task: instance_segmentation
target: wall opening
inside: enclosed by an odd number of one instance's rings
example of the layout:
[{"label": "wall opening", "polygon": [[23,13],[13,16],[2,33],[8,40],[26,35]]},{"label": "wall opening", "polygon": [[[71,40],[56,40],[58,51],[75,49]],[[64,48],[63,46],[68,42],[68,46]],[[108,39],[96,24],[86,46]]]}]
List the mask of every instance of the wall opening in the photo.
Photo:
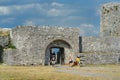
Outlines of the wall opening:
[{"label": "wall opening", "polygon": [[79,52],[82,53],[82,37],[79,37]]},{"label": "wall opening", "polygon": [[61,40],[56,40],[52,42],[47,46],[45,53],[45,60],[44,64],[46,65],[50,65],[51,63],[50,62],[51,58],[50,57],[52,53],[55,53],[56,55],[56,64],[61,64],[62,65],[63,63],[64,65],[67,59],[68,55],[72,53],[71,51],[72,49],[70,45],[65,41]]},{"label": "wall opening", "polygon": [[120,64],[120,58],[119,56],[118,61]]},{"label": "wall opening", "polygon": [[0,63],[3,63],[3,48],[0,44]]},{"label": "wall opening", "polygon": [[[51,56],[53,54],[55,54],[56,58],[56,63],[54,64],[64,64],[64,59],[65,57],[64,52],[64,48],[62,47],[52,47],[50,48],[50,52]],[[50,59],[51,61],[51,58]]]}]

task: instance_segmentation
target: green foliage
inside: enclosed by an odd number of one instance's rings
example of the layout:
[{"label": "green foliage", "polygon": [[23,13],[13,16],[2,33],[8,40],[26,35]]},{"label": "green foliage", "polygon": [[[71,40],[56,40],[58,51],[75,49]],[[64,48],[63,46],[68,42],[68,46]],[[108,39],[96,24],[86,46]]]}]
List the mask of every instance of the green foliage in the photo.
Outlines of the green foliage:
[{"label": "green foliage", "polygon": [[0,51],[4,50],[3,49],[2,45],[1,47],[0,45]]},{"label": "green foliage", "polygon": [[9,37],[9,42],[7,46],[4,48],[8,49],[6,48],[16,49],[16,47],[12,44],[11,40],[10,35],[8,35]]},{"label": "green foliage", "polygon": [[6,47],[7,48],[16,49],[16,48],[13,44],[9,43]]}]

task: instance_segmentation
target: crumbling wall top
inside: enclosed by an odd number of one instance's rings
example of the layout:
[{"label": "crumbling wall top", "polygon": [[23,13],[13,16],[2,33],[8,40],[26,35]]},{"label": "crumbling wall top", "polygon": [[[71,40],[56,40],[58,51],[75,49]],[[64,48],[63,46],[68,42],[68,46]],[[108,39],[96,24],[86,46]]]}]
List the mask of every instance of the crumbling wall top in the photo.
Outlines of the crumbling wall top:
[{"label": "crumbling wall top", "polygon": [[31,32],[38,33],[42,35],[58,35],[56,34],[60,35],[64,35],[66,36],[69,35],[67,36],[72,35],[74,36],[75,34],[78,35],[79,35],[79,28],[74,27],[76,28],[70,27],[60,27],[54,26],[56,27],[52,26],[19,26],[15,28],[12,30],[12,32],[21,33],[21,34],[26,33],[26,34]]}]

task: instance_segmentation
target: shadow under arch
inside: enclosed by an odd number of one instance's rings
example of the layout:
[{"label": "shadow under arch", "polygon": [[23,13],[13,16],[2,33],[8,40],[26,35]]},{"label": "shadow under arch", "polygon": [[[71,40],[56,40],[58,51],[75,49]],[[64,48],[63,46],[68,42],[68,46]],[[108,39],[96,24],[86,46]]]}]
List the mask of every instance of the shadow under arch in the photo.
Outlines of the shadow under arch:
[{"label": "shadow under arch", "polygon": [[3,63],[3,48],[0,44],[0,63]]},{"label": "shadow under arch", "polygon": [[45,53],[45,60],[44,65],[50,65],[50,54],[52,53],[52,49],[57,48],[59,48],[59,54],[57,53],[56,55],[57,59],[56,63],[61,64],[65,64],[65,56],[66,58],[65,54],[66,52],[70,52],[70,51],[72,48],[70,44],[66,41],[65,40],[57,39],[58,40],[54,40],[49,43],[46,48]]}]

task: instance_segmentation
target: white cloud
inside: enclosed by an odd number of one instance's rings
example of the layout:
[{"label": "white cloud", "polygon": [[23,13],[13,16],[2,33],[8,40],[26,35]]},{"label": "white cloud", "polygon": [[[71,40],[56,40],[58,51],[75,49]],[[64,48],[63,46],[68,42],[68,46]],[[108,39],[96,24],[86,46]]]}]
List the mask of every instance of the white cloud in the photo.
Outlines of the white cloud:
[{"label": "white cloud", "polygon": [[13,22],[15,19],[16,18],[5,18],[1,20],[1,23],[5,23],[4,24]]},{"label": "white cloud", "polygon": [[10,7],[6,7],[2,6],[0,8],[0,15],[7,15],[11,13],[11,12],[9,8]]},{"label": "white cloud", "polygon": [[98,36],[99,34],[99,29],[93,25],[91,24],[81,24],[80,27],[80,35],[83,36]]},{"label": "white cloud", "polygon": [[24,24],[23,22],[23,25],[30,26],[35,26],[36,25],[35,22],[34,22],[30,20],[26,20]]},{"label": "white cloud", "polygon": [[41,10],[43,8],[39,5],[41,4],[27,4],[23,5],[19,5],[5,6],[0,6],[0,15],[6,15],[13,14],[17,14],[24,13],[31,10],[36,10],[37,9]]},{"label": "white cloud", "polygon": [[17,10],[28,9],[32,8],[36,5],[34,4],[27,4],[25,5],[15,5],[10,7]]},{"label": "white cloud", "polygon": [[43,15],[55,17],[53,16],[66,16],[73,13],[74,12],[78,10],[76,10],[71,8],[70,6],[66,5],[65,7],[65,4],[63,8],[62,6],[64,5],[59,3],[54,2],[50,4],[47,3],[41,4],[36,3],[32,4],[17,5],[7,6],[0,6],[0,15],[5,15],[18,14],[16,15],[23,14],[38,13],[38,15],[42,14]]},{"label": "white cloud", "polygon": [[56,9],[50,9],[47,13],[49,14],[47,15],[53,16],[57,16],[61,15],[61,11]]},{"label": "white cloud", "polygon": [[94,0],[98,2],[97,3],[101,4],[102,3],[113,2],[119,1],[120,0],[113,1],[115,0]]},{"label": "white cloud", "polygon": [[10,31],[12,29],[10,28],[0,28],[0,31]]},{"label": "white cloud", "polygon": [[52,8],[50,9],[47,11],[46,11],[48,16],[67,16],[77,11],[78,10],[68,9],[63,8],[65,9],[61,8],[63,9],[59,8],[60,9],[56,8]]},{"label": "white cloud", "polygon": [[96,10],[96,15],[100,16],[101,14],[101,10],[102,9],[98,8]]},{"label": "white cloud", "polygon": [[86,28],[94,28],[94,25],[90,24],[82,24],[79,26]]},{"label": "white cloud", "polygon": [[64,4],[59,3],[55,2],[54,2],[50,5],[58,7],[62,7]]},{"label": "white cloud", "polygon": [[[38,25],[59,25],[63,24],[61,25],[67,25],[68,23],[71,27],[71,25],[73,22],[73,25],[75,20],[79,20],[78,16],[72,16],[70,15],[74,13],[79,10],[72,8],[72,6],[68,4],[66,5],[67,4],[63,4],[54,2],[52,3],[35,3],[29,4],[17,5],[1,6],[0,7],[0,16],[5,15],[3,16],[7,15],[9,17],[15,17],[16,19],[17,20],[17,19],[20,21],[17,21],[19,23],[15,23],[15,24],[22,25],[33,25],[31,26]],[[11,18],[5,18],[7,19],[2,19],[1,22],[3,24],[8,23],[12,23],[13,25],[13,22],[17,22],[15,21],[15,19]],[[21,16],[25,16],[26,17],[21,17]],[[70,25],[69,23],[71,22],[72,22]],[[3,10],[4,8],[4,12]],[[38,16],[40,17],[37,17]],[[20,20],[19,19],[20,17]]]},{"label": "white cloud", "polygon": [[[65,19],[64,17],[58,20],[61,22],[65,24],[68,23],[67,25],[73,26],[77,25],[79,25],[78,21],[79,23],[82,19],[83,21],[83,17],[79,16],[73,16],[75,15],[71,16],[72,15],[68,16],[65,16]],[[74,25],[74,24],[75,24],[76,25]]]},{"label": "white cloud", "polygon": [[56,2],[52,2],[51,4],[51,8],[49,8],[46,12],[48,16],[54,16],[52,17],[56,16],[54,17],[59,16],[69,16],[67,15],[74,13],[72,12],[78,11],[72,8],[71,9],[71,5],[70,7],[69,5]]}]

